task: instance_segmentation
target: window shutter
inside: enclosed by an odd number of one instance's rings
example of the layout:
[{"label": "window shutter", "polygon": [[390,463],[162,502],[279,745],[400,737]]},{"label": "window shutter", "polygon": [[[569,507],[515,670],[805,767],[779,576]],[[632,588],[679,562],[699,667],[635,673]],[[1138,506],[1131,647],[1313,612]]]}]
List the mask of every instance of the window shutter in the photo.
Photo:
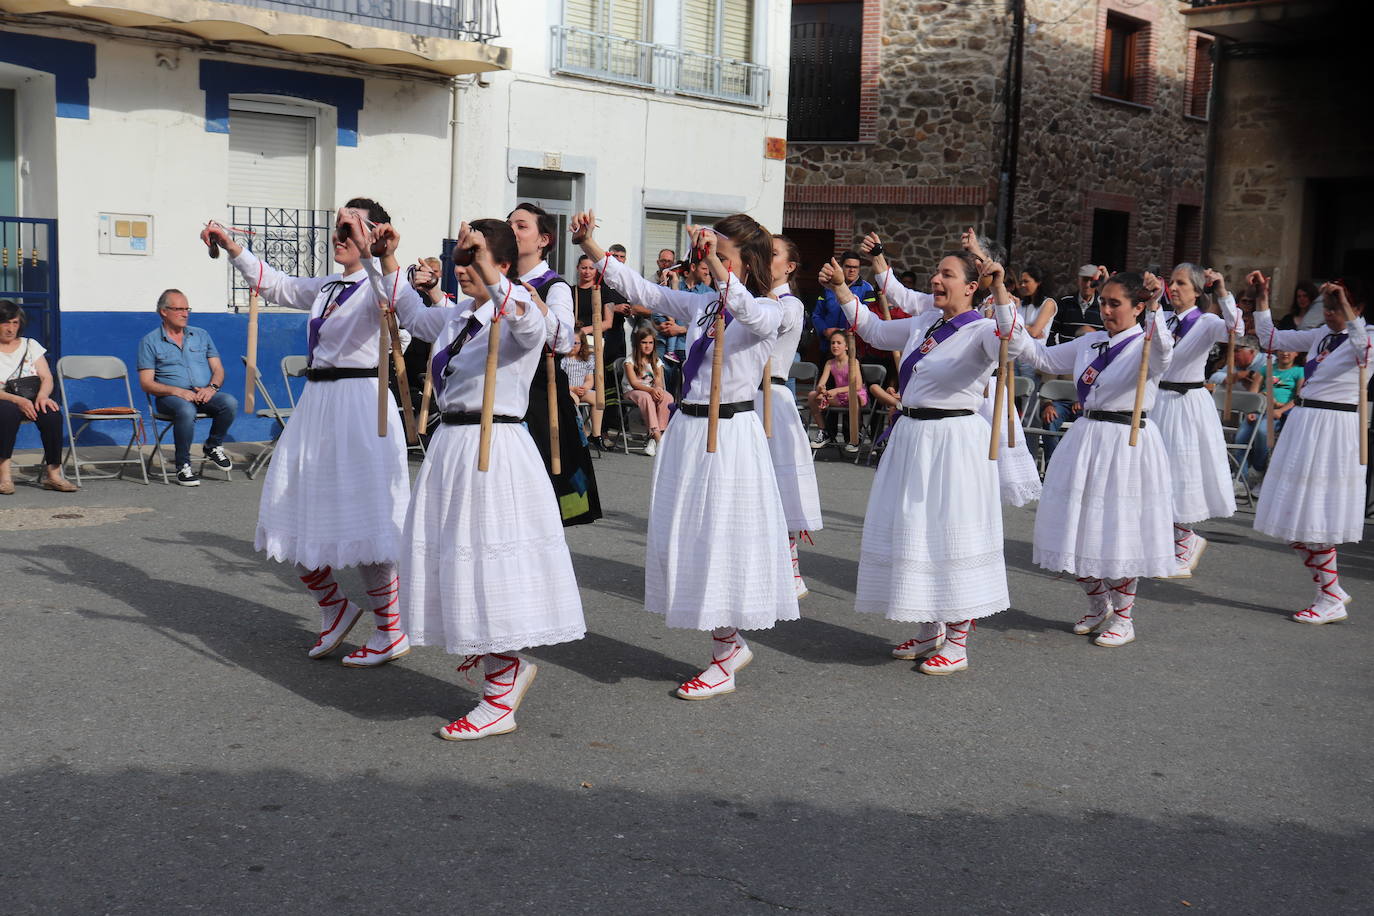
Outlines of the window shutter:
[{"label": "window shutter", "polygon": [[230,112],[228,204],[295,209],[312,208],[312,156],[314,141],[314,123],[312,118],[234,110]]},{"label": "window shutter", "polygon": [[642,270],[645,276],[652,278],[657,270],[657,258],[659,251],[665,248],[674,250],[681,259],[683,253],[682,248],[685,244],[685,235],[682,231],[684,216],[680,214],[648,211],[645,216],[643,239]]},{"label": "window shutter", "polygon": [[603,0],[603,5],[608,8],[608,33],[616,37],[635,40],[645,40],[643,5],[642,0]]},{"label": "window shutter", "polygon": [[682,9],[681,48],[703,54],[714,55],[716,46],[715,39],[715,16],[717,0],[683,0]]},{"label": "window shutter", "polygon": [[721,47],[719,53],[723,58],[744,61],[751,61],[753,48],[752,32],[753,18],[753,0],[722,0]]}]

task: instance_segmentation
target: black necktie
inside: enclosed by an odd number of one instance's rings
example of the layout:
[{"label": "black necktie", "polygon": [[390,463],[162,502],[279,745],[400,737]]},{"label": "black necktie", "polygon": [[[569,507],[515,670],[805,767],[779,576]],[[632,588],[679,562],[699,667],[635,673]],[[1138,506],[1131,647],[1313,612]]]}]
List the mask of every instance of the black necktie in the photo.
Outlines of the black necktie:
[{"label": "black necktie", "polygon": [[947,319],[942,317],[929,328],[925,334],[923,340],[927,340],[931,338],[938,329],[947,323]]}]

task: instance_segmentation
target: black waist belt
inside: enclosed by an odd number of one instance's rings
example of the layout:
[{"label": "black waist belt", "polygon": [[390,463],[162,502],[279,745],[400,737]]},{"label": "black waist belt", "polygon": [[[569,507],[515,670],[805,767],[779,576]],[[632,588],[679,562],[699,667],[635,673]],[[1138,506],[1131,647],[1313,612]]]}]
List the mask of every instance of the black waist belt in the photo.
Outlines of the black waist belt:
[{"label": "black waist belt", "polygon": [[1357,412],[1357,405],[1335,402],[1312,400],[1299,397],[1294,402],[1296,406],[1301,407],[1347,412]]},{"label": "black waist belt", "polygon": [[306,377],[308,381],[317,382],[323,382],[355,378],[375,378],[378,373],[378,367],[366,368],[358,368],[314,367],[306,369]]},{"label": "black waist belt", "polygon": [[[775,376],[770,378],[772,384],[786,387],[787,379],[783,377],[777,377]],[[764,385],[761,381],[759,388],[759,390],[763,390]]]},{"label": "black waist belt", "polygon": [[[1086,419],[1126,425],[1131,424],[1133,415],[1131,411],[1113,411],[1091,410],[1083,414]],[[1142,411],[1140,417],[1143,425],[1147,415],[1146,411]]]},{"label": "black waist belt", "polygon": [[1159,388],[1165,390],[1178,393],[1185,393],[1191,390],[1203,388],[1205,384],[1203,381],[1189,382],[1176,382],[1160,381]]},{"label": "black waist belt", "polygon": [[[722,419],[728,419],[737,413],[755,410],[753,400],[728,403],[720,403],[718,416]],[[697,417],[709,417],[709,404],[683,403],[679,409],[686,415]]]},{"label": "black waist belt", "polygon": [[907,417],[920,420],[930,420],[973,415],[974,411],[970,409],[945,409],[920,407],[916,408],[902,407],[902,414]]},{"label": "black waist belt", "polygon": [[[478,425],[481,421],[481,413],[472,412],[444,411],[441,417],[442,423],[446,425]],[[523,418],[503,415],[494,415],[491,420],[495,423],[521,423]]]}]

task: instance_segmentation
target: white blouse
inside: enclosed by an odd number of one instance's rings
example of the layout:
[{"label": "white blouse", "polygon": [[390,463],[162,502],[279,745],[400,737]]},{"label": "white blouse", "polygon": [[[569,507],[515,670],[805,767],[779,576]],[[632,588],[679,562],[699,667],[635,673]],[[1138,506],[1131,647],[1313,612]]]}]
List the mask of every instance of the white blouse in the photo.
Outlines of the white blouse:
[{"label": "white blouse", "polygon": [[[725,305],[732,318],[725,332],[724,372],[721,381],[721,398],[723,403],[751,401],[760,384],[765,364],[772,355],[783,312],[778,302],[769,297],[754,297],[732,273],[728,281]],[[694,343],[715,325],[704,315],[721,299],[718,292],[708,295],[667,288],[650,282],[614,258],[606,261],[605,282],[631,301],[647,307],[653,312],[671,316],[687,328],[686,344],[689,357]],[[709,404],[713,348],[708,347],[689,389],[683,392],[684,403]]]},{"label": "white blouse", "polygon": [[[1144,329],[1134,325],[1110,337],[1106,331],[1094,331],[1064,343],[1048,347],[1033,337],[1021,356],[1040,372],[1057,375],[1068,374],[1076,382],[1086,368],[1097,358],[1099,351],[1095,345],[1106,342],[1111,346],[1130,340],[1098,377],[1083,405],[1083,410],[1133,411]],[[1153,408],[1160,378],[1171,362],[1173,354],[1173,338],[1165,324],[1161,312],[1155,312],[1155,330],[1150,352],[1143,410]]]},{"label": "white blouse", "polygon": [[[1014,321],[1014,305],[997,306],[997,321],[980,317],[961,328],[937,345],[917,363],[901,395],[902,405],[909,407],[977,410],[984,399],[984,388],[999,355],[1000,343],[997,333],[999,327],[1005,332],[1014,327],[1009,345],[1009,357],[1020,355],[1028,338],[1021,323]],[[840,304],[849,320],[854,321],[857,334],[867,343],[881,350],[901,350],[903,364],[912,351],[924,343],[927,331],[944,317],[940,310],[921,305],[921,313],[909,318],[882,320],[852,299]],[[889,292],[890,302],[900,304]]]},{"label": "white blouse", "polygon": [[[1204,313],[1195,322],[1182,340],[1174,343],[1172,359],[1161,380],[1173,382],[1199,382],[1204,380],[1205,365],[1213,344],[1226,341],[1228,337],[1228,329],[1238,337],[1244,334],[1244,316],[1235,306],[1234,297],[1229,294],[1218,301],[1222,316]],[[1192,309],[1181,313],[1164,312],[1166,326],[1173,317],[1184,318]],[[1173,340],[1173,334],[1171,330],[1168,336]]]},{"label": "white blouse", "polygon": [[891,305],[904,311],[911,316],[919,315],[934,308],[934,297],[931,293],[916,291],[905,286],[893,278],[891,268],[874,276],[874,284],[877,289],[881,289]]},{"label": "white blouse", "polygon": [[[365,287],[355,292],[321,324],[311,366],[318,368],[373,368],[378,365],[379,315],[376,292]],[[337,286],[325,290],[326,285],[341,280],[348,283],[366,279],[369,273],[361,268],[348,275],[334,274],[324,278],[306,278],[289,276],[260,261],[246,246],[232,262],[250,286],[258,284],[261,267],[261,297],[268,302],[279,306],[308,311],[311,319],[320,317],[345,289]],[[398,296],[405,292],[418,296],[406,281],[394,273],[382,278],[380,285],[388,299],[394,286]]]},{"label": "white blouse", "polygon": [[[1348,339],[1329,352],[1318,368],[1310,369],[1304,380],[1301,395],[1303,399],[1349,404],[1357,404],[1359,387],[1359,363],[1368,363],[1369,343],[1365,319],[1357,318],[1345,325]],[[1307,362],[1315,361],[1322,343],[1331,332],[1328,327],[1300,330],[1275,330],[1269,310],[1254,312],[1256,333],[1262,347],[1267,350],[1305,353]]]},{"label": "white blouse", "polygon": [[798,349],[805,321],[805,311],[801,300],[793,294],[788,286],[784,284],[774,289],[773,294],[777,296],[782,315],[777,338],[774,344],[770,360],[770,371],[772,376],[785,378],[793,362]]},{"label": "white blouse", "polygon": [[37,364],[47,351],[36,339],[17,338],[18,347],[11,353],[0,352],[0,384],[13,378],[38,375]]},{"label": "white blouse", "polygon": [[[555,282],[542,298],[548,307],[548,315],[540,314],[546,328],[546,340],[557,353],[567,353],[571,351],[574,338],[574,315],[573,300],[570,284]],[[528,283],[545,274],[551,269],[547,261],[541,260],[532,270],[520,276],[521,282]]]}]

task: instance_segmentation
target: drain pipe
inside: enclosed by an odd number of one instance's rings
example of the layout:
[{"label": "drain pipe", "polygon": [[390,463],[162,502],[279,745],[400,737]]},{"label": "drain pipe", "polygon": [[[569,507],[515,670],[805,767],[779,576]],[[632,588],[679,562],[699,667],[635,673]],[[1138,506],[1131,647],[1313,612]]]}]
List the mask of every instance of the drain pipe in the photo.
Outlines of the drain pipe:
[{"label": "drain pipe", "polygon": [[449,176],[450,180],[449,212],[447,233],[449,238],[456,238],[461,218],[461,194],[459,182],[461,119],[460,97],[464,86],[456,76],[450,83],[451,99],[451,114],[449,124],[451,150]]}]

